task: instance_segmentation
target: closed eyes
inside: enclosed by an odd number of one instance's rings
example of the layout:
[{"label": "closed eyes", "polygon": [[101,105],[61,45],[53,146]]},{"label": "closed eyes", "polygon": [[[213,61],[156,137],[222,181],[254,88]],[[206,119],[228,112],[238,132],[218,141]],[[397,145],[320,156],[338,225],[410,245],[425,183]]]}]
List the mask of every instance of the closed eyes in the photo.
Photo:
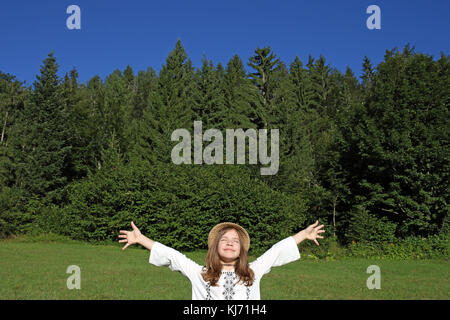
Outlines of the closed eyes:
[{"label": "closed eyes", "polygon": [[226,243],[230,242],[234,244],[240,244],[240,241],[237,239],[231,239],[223,238],[219,241],[222,243]]}]

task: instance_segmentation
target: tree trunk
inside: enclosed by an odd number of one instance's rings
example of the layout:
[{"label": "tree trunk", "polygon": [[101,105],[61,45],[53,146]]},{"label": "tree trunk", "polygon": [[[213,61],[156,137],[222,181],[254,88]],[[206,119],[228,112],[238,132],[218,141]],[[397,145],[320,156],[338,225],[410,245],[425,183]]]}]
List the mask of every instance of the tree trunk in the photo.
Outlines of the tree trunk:
[{"label": "tree trunk", "polygon": [[336,229],[335,224],[336,226],[335,222],[336,208],[336,200],[334,200],[333,203],[333,233],[334,237],[336,236],[335,231]]},{"label": "tree trunk", "polygon": [[8,111],[6,111],[6,114],[4,124],[3,126],[1,135],[0,140],[0,144],[3,143],[5,131],[6,129],[7,120],[8,116]]}]

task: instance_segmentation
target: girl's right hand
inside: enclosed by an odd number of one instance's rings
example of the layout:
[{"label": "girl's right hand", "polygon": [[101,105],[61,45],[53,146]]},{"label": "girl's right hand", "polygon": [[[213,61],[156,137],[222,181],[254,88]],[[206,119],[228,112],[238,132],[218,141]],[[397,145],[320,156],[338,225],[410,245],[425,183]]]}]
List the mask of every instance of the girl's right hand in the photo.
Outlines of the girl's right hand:
[{"label": "girl's right hand", "polygon": [[118,235],[119,238],[126,238],[122,240],[119,240],[119,243],[127,242],[123,248],[121,249],[124,250],[130,245],[138,243],[139,239],[143,236],[142,235],[139,229],[135,226],[133,222],[131,222],[131,224],[133,231],[130,231],[120,230],[120,233],[123,233]]}]

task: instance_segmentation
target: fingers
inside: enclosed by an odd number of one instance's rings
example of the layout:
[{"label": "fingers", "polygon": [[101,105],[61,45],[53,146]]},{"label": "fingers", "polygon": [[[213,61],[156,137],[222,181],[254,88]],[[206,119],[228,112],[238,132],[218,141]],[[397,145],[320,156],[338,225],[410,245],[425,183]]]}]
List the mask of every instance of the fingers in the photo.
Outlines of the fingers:
[{"label": "fingers", "polygon": [[318,238],[323,239],[324,237],[317,234],[322,233],[323,233],[326,231],[317,229],[324,226],[322,225],[316,228],[315,229],[315,237]]},{"label": "fingers", "polygon": [[314,241],[315,242],[318,247],[319,245],[319,244],[317,240],[315,238]]},{"label": "fingers", "polygon": [[[123,243],[127,242],[123,248],[122,249],[122,250],[126,250],[126,248],[132,244],[128,242],[128,235],[132,232],[124,230],[120,230],[120,233],[123,233],[118,235],[119,238],[126,238],[118,241],[119,243]],[[132,225],[133,230],[138,230],[136,226],[135,226],[133,222],[131,222],[131,227]]]},{"label": "fingers", "polygon": [[316,225],[318,224],[318,220],[316,220],[316,222],[312,224],[307,227],[308,230],[315,229]]}]

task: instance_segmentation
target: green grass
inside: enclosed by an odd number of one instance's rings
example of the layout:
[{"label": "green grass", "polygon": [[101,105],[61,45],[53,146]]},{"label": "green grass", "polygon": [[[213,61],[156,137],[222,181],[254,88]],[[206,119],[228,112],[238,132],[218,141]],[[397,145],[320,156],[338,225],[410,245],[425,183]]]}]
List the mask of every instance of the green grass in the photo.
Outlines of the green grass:
[{"label": "green grass", "polygon": [[[131,247],[122,252],[120,244],[110,244],[94,245],[57,238],[52,240],[20,238],[0,241],[0,299],[168,299],[191,299],[191,286],[189,280],[177,272],[173,272],[168,268],[154,266],[148,263],[149,251],[139,247]],[[331,261],[301,259],[285,266],[273,268],[270,273],[265,275],[261,283],[261,299],[299,300],[306,299],[450,299],[450,282],[449,263],[445,260],[382,260],[350,259]],[[368,265],[378,265],[381,270],[381,289],[368,290],[365,282],[369,276],[366,272]],[[69,290],[65,284],[69,276],[66,272],[69,265],[78,265],[81,270],[81,290]],[[187,256],[201,264],[204,263],[206,251],[186,252]]]}]

